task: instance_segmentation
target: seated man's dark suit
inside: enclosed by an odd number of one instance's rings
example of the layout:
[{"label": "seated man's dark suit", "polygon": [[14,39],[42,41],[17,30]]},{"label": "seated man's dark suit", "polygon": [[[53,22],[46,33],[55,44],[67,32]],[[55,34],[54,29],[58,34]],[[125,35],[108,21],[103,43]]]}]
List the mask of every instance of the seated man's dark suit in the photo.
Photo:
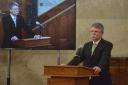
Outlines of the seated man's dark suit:
[{"label": "seated man's dark suit", "polygon": [[16,28],[15,25],[12,18],[11,19],[11,15],[7,15],[2,18],[2,19],[4,34],[4,38],[2,46],[2,48],[12,48],[13,47],[11,39],[13,36],[16,36],[20,39],[22,39],[22,35],[21,34],[23,27],[26,32],[27,30],[27,34],[28,32],[31,37],[35,36],[33,35],[35,34],[31,31],[33,30],[28,29],[28,27],[24,21],[23,17],[19,15],[17,15],[16,22]]},{"label": "seated man's dark suit", "polygon": [[77,65],[81,62],[83,61],[84,66],[90,67],[99,66],[101,69],[100,76],[96,77],[92,77],[92,79],[90,79],[90,84],[88,85],[112,85],[112,82],[111,77],[109,71],[109,67],[111,52],[113,45],[113,44],[103,39],[101,39],[94,51],[92,55],[91,56],[91,51],[93,42],[84,43],[86,44],[81,48],[78,50],[77,55],[79,56],[75,56],[68,64],[69,65]]}]

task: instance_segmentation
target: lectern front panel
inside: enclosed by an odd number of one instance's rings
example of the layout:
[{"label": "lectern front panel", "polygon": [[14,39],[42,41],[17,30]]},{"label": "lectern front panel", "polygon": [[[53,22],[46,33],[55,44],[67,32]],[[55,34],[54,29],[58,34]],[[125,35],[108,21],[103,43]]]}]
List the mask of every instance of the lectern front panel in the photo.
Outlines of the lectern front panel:
[{"label": "lectern front panel", "polygon": [[53,78],[49,78],[48,81],[48,85],[89,85],[89,79],[87,78],[70,78],[64,77],[66,78],[62,77],[63,78],[59,77],[55,77]]}]

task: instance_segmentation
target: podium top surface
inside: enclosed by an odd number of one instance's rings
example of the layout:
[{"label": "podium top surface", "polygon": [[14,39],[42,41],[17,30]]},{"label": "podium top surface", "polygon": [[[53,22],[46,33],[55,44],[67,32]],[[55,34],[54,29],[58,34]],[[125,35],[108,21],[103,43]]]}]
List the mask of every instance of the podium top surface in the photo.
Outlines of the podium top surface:
[{"label": "podium top surface", "polygon": [[31,38],[23,39],[20,40],[26,41],[33,40],[31,41],[39,40],[50,39],[52,37],[42,37],[38,39]]},{"label": "podium top surface", "polygon": [[94,74],[94,70],[92,68],[81,66],[72,66],[66,65],[68,66],[44,66],[44,75],[48,76],[52,76],[57,77],[55,76],[66,77],[85,77],[94,76],[98,76]]},{"label": "podium top surface", "polygon": [[50,41],[51,37],[41,37],[40,39],[36,39],[32,38],[22,39],[18,40],[13,43],[15,46],[26,48],[37,47],[42,46],[46,46],[51,45]]}]

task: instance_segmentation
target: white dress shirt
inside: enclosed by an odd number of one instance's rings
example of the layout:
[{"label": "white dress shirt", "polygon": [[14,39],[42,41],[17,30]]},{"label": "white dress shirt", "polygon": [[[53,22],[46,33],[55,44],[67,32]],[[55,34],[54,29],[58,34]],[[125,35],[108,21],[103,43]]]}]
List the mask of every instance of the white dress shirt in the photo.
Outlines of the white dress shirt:
[{"label": "white dress shirt", "polygon": [[16,28],[16,16],[15,16],[11,14],[10,14],[13,21],[15,25]]}]

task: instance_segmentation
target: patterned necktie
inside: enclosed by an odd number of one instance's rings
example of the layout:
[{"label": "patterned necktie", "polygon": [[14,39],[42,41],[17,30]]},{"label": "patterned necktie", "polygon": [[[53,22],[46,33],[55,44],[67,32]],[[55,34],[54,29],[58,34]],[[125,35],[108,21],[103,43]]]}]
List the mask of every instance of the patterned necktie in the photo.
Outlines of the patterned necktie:
[{"label": "patterned necktie", "polygon": [[93,43],[92,48],[91,54],[93,54],[94,51],[97,45],[96,43]]}]

